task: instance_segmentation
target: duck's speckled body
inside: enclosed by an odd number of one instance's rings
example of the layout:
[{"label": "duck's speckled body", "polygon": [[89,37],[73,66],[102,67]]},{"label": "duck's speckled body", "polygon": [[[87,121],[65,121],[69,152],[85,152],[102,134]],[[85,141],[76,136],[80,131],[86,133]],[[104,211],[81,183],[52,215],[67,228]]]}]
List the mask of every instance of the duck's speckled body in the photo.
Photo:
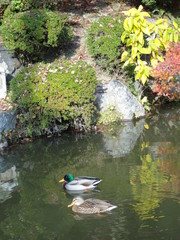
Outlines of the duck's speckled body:
[{"label": "duck's speckled body", "polygon": [[84,200],[82,197],[78,196],[76,197],[75,197],[70,205],[67,206],[70,207],[72,206],[72,211],[77,213],[84,214],[92,214],[105,212],[110,211],[113,209],[117,208],[117,206],[113,205],[110,203],[109,202],[98,199],[94,199],[92,198]]}]

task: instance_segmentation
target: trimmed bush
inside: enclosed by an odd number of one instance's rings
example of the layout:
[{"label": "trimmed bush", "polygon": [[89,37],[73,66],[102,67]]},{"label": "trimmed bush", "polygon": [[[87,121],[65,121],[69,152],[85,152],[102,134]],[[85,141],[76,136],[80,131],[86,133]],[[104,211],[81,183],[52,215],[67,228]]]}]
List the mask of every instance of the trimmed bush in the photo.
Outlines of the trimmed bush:
[{"label": "trimmed bush", "polygon": [[4,11],[5,11],[9,4],[9,0],[2,0],[0,3],[0,24],[1,22],[2,17],[3,18]]},{"label": "trimmed bush", "polygon": [[64,123],[73,125],[75,121],[79,121],[85,125],[86,127],[90,125],[95,108],[93,103],[95,99],[94,95],[97,82],[95,71],[91,66],[81,61],[75,63],[62,59],[61,61],[57,61],[52,64],[39,64],[31,65],[23,70],[20,74],[11,81],[11,101],[17,104],[18,112],[18,124],[19,128],[25,130],[25,136],[41,135],[46,134],[55,126],[56,130],[62,127]]},{"label": "trimmed bush", "polygon": [[54,12],[45,10],[41,11],[36,9],[29,11],[16,13],[12,12],[7,9],[7,11],[2,22],[1,31],[1,36],[3,40],[4,46],[9,49],[16,53],[21,59],[30,61],[32,60],[34,61],[40,59],[48,48],[53,47],[60,47],[73,38],[72,29],[66,24],[67,18]]},{"label": "trimmed bush", "polygon": [[100,21],[94,22],[93,22],[88,30],[87,42],[90,54],[94,57],[98,64],[104,69],[108,70],[109,72],[120,71],[122,49],[121,36],[124,30],[123,27],[123,19],[119,17],[114,18],[110,16],[106,16],[108,17],[103,17],[98,20]]}]

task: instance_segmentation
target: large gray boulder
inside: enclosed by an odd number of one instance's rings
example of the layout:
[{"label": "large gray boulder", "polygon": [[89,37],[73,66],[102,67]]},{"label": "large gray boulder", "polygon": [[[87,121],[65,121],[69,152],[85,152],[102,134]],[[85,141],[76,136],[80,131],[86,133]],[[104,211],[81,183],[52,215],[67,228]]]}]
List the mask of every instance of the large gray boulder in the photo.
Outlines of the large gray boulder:
[{"label": "large gray boulder", "polygon": [[99,86],[98,85],[96,96],[96,103],[97,107],[100,112],[100,113],[107,110],[112,107],[122,116],[122,120],[132,120],[134,117],[139,118],[145,116],[145,110],[142,105],[131,92],[128,88],[119,81],[118,80],[114,80],[110,82]]},{"label": "large gray boulder", "polygon": [[0,44],[0,68],[1,66],[4,70],[6,74],[6,80],[9,81],[14,77],[16,76],[16,75],[19,71],[21,67],[21,63],[19,61],[14,55],[13,53],[2,46],[2,44]]},{"label": "large gray boulder", "polygon": [[5,147],[7,147],[7,142],[5,141],[4,143],[2,140],[2,135],[3,131],[7,132],[11,129],[14,129],[16,124],[16,116],[14,111],[10,110],[11,111],[0,111],[0,150],[4,148]]}]

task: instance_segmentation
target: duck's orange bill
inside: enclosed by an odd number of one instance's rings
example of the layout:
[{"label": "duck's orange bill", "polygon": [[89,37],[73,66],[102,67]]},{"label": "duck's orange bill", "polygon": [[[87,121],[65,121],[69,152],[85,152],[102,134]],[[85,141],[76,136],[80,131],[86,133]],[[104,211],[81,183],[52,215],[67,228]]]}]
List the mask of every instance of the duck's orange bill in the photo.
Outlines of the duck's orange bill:
[{"label": "duck's orange bill", "polygon": [[60,180],[58,181],[60,182],[64,182],[65,181],[64,178]]}]

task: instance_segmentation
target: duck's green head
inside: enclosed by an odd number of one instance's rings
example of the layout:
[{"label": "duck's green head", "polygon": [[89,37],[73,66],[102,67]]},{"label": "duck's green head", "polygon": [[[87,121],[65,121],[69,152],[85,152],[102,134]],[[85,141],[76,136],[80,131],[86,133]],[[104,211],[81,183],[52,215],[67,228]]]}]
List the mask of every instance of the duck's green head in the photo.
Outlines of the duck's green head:
[{"label": "duck's green head", "polygon": [[72,174],[66,174],[63,179],[62,179],[58,182],[65,182],[63,181],[70,182],[74,180],[74,176],[73,178]]}]

